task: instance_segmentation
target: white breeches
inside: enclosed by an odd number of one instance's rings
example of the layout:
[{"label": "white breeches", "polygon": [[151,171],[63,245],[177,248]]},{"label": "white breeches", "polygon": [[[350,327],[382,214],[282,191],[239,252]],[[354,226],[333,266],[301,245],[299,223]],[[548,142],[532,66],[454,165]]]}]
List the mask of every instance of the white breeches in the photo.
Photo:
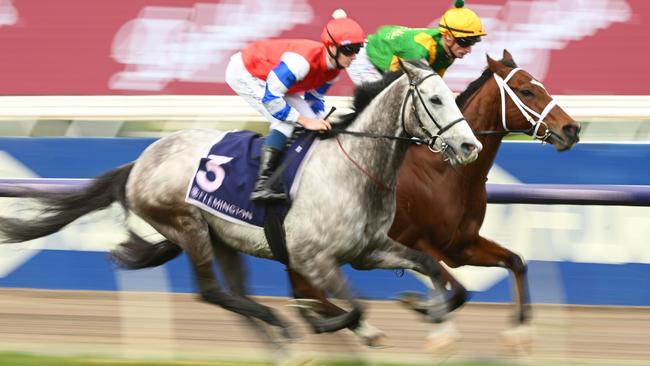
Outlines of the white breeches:
[{"label": "white breeches", "polygon": [[[275,118],[267,111],[262,102],[265,92],[266,85],[265,81],[254,76],[248,71],[244,65],[241,53],[237,53],[231,57],[226,69],[226,81],[231,88],[269,121],[271,125],[270,129],[277,130],[289,138],[291,136],[295,127],[292,123],[281,121]],[[302,96],[298,94],[287,94],[283,98],[290,106],[294,108],[303,116],[309,118],[316,118],[316,116]]]}]

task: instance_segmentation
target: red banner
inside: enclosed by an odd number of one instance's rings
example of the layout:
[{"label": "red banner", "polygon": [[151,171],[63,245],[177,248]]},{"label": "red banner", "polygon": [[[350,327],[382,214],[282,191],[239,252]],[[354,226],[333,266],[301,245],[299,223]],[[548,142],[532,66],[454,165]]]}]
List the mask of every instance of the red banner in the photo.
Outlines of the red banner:
[{"label": "red banner", "polygon": [[[93,0],[0,0],[0,95],[139,94],[231,94],[229,88],[223,83],[225,66],[230,56],[248,43],[266,37],[284,37],[317,39],[335,6],[343,8],[370,33],[383,24],[399,24],[414,27],[435,26],[439,17],[454,1],[339,0],[335,3],[315,0],[226,0],[206,2],[175,0],[133,0],[123,1]],[[650,81],[645,60],[648,55],[647,39],[650,29],[650,2],[639,0],[568,1],[556,0],[522,1],[508,0],[474,0],[466,3],[483,18],[488,36],[473,49],[473,53],[450,68],[444,78],[456,92],[478,76],[485,65],[485,53],[499,59],[503,49],[507,47],[521,67],[531,71],[553,94],[650,94]],[[345,76],[330,92],[334,95],[349,95],[352,83]]]}]

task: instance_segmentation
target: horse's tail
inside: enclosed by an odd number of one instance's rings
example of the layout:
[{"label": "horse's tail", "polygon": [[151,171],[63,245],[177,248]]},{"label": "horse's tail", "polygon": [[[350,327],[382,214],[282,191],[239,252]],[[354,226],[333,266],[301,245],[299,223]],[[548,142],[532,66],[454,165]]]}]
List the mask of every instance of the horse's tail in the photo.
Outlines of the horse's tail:
[{"label": "horse's tail", "polygon": [[120,244],[114,249],[109,252],[109,258],[119,267],[125,269],[139,269],[159,266],[165,263],[181,254],[183,250],[175,244],[167,240],[152,244],[131,231],[128,240]]},{"label": "horse's tail", "polygon": [[82,216],[94,211],[104,209],[116,201],[120,202],[126,210],[127,206],[125,189],[127,180],[133,166],[132,162],[109,171],[95,178],[88,186],[77,190],[55,191],[47,191],[35,189],[18,189],[11,193],[11,197],[28,198],[35,199],[44,206],[42,213],[39,217],[33,220],[0,217],[0,232],[4,237],[2,241],[6,243],[17,243],[49,235],[58,231],[65,226]]}]

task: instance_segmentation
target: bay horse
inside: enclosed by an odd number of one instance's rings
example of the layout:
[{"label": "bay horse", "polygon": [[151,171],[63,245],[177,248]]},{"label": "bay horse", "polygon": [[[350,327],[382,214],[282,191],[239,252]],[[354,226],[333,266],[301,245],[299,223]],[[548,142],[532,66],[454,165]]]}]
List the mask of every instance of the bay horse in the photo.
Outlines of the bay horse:
[{"label": "bay horse", "polygon": [[[453,94],[439,76],[422,64],[404,63],[402,76],[382,79],[386,85],[361,113],[350,115],[347,135],[315,142],[305,159],[295,198],[284,222],[290,268],[320,291],[345,300],[351,311],[317,324],[327,329],[358,323],[363,315],[363,308],[349,288],[338,266],[348,263],[357,268],[411,269],[429,277],[442,287],[439,263],[429,256],[400,244],[387,236],[395,211],[395,189],[384,190],[378,181],[393,188],[408,145],[404,141],[418,141],[440,151],[452,164],[468,164],[476,159],[481,147],[454,101]],[[191,262],[200,295],[203,300],[251,318],[257,318],[279,328],[283,336],[291,337],[288,324],[270,309],[245,296],[241,282],[243,277],[238,251],[263,258],[274,258],[262,228],[234,223],[211,214],[184,201],[188,186],[195,176],[197,163],[225,133],[212,130],[183,130],[160,139],[148,147],[135,162],[114,169],[98,177],[82,190],[67,192],[48,192],[33,190],[16,190],[14,197],[36,198],[44,205],[43,213],[34,219],[0,218],[0,230],[6,242],[21,242],[51,234],[87,213],[104,208],[117,201],[144,220],[166,238],[167,242],[185,250]],[[448,307],[444,301],[443,286],[432,299],[428,312],[432,321],[445,317]],[[212,270],[213,260],[228,271],[231,293],[222,291]],[[147,242],[132,232],[128,244],[137,245]],[[344,149],[354,164],[344,158],[338,149]],[[361,173],[359,167],[373,174],[374,180]],[[358,138],[355,133],[376,138]]]},{"label": "bay horse", "polygon": [[[556,104],[543,85],[525,70],[518,68],[510,53],[504,49],[502,60],[497,61],[487,56],[487,67],[480,77],[471,83],[455,100],[484,147],[477,161],[462,167],[454,167],[444,164],[444,156],[429,154],[424,146],[410,146],[397,179],[397,206],[395,218],[388,235],[399,242],[444,262],[452,268],[466,265],[507,268],[513,273],[517,307],[515,318],[518,325],[528,324],[531,318],[530,301],[527,280],[527,265],[521,257],[479,233],[486,212],[487,202],[486,184],[488,172],[492,166],[503,137],[511,133],[526,133],[534,138],[554,145],[557,151],[567,151],[579,141],[580,125]],[[289,271],[295,298],[318,299],[320,303],[304,302],[303,306],[312,306],[311,311],[302,313],[310,323],[314,311],[323,316],[339,315],[342,310],[329,302],[322,294],[312,288],[296,273]],[[426,301],[413,296],[405,296],[402,300],[409,308],[421,312],[425,309]],[[463,292],[455,292],[459,296],[451,300],[450,310],[460,306],[468,299]],[[443,269],[444,280],[452,285],[458,283],[449,272]],[[352,329],[366,341],[365,331]]]}]

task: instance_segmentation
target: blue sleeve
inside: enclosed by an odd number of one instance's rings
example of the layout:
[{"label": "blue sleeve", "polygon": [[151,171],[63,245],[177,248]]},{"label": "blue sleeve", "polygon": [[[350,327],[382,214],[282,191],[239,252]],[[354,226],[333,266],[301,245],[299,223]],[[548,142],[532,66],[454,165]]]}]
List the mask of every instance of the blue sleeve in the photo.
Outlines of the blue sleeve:
[{"label": "blue sleeve", "polygon": [[267,76],[265,92],[262,101],[264,106],[274,118],[281,121],[292,122],[297,122],[299,117],[298,111],[287,104],[283,97],[293,85],[302,80],[308,74],[310,66],[308,62],[302,56],[292,52],[286,52],[283,55],[279,64]]},{"label": "blue sleeve", "polygon": [[304,98],[308,103],[313,111],[317,117],[321,118],[324,116],[325,108],[324,97],[329,88],[332,86],[332,82],[327,82],[319,87],[305,92]]}]

